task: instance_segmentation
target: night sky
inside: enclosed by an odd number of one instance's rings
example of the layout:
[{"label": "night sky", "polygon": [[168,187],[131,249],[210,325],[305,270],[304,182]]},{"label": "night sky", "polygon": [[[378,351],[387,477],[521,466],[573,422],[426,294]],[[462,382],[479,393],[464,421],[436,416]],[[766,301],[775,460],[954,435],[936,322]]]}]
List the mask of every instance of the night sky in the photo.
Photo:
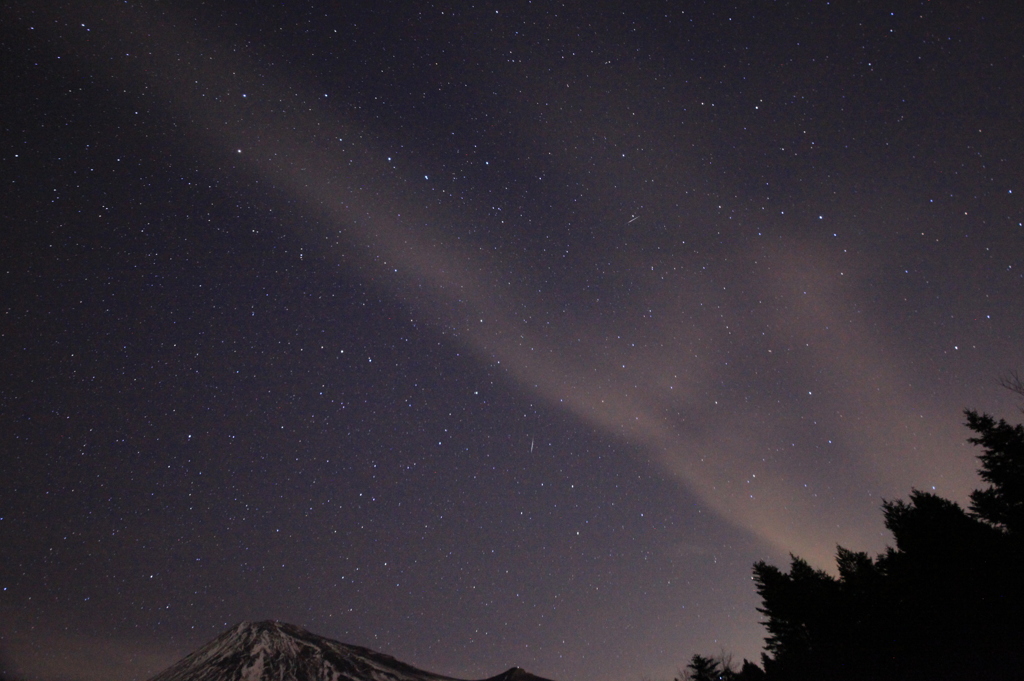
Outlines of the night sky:
[{"label": "night sky", "polygon": [[0,13],[0,670],[33,681],[143,680],[240,620],[279,619],[440,673],[478,679],[516,665],[560,681],[666,680],[696,652],[759,659],[763,636],[750,566],[761,559],[786,567],[791,552],[830,569],[837,544],[877,553],[888,543],[879,505],[920,488],[962,501],[978,482],[961,410],[970,407],[1020,421],[1019,397],[999,387],[999,378],[1024,367],[1024,11],[1011,2],[364,2],[32,2],[12,0]]}]

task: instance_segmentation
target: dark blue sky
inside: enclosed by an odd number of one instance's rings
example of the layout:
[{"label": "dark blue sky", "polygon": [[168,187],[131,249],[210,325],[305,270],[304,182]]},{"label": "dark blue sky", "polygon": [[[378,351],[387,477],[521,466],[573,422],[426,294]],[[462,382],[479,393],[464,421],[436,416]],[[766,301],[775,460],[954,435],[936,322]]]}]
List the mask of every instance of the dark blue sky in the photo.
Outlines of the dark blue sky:
[{"label": "dark blue sky", "polygon": [[487,677],[515,664],[556,680],[668,679],[695,651],[758,658],[762,637],[750,569],[756,559],[785,564],[791,551],[829,569],[836,544],[876,552],[888,542],[878,505],[919,487],[962,501],[977,482],[960,410],[968,406],[1013,419],[1018,405],[997,380],[1024,365],[1024,194],[1022,13],[1005,3],[553,3],[15,3],[2,9],[0,250],[0,664],[9,676],[48,681],[143,680],[238,621],[275,618],[451,676]]}]

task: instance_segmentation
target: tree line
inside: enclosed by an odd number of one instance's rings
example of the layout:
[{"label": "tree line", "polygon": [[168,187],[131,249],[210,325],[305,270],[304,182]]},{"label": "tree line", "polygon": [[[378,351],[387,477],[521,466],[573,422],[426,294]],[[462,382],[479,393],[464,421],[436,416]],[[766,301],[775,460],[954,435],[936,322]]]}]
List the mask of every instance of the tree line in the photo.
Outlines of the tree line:
[{"label": "tree line", "polygon": [[713,658],[694,654],[682,676],[693,681],[866,681],[958,679],[1024,679],[1024,428],[968,409],[966,426],[976,435],[967,440],[981,448],[979,474],[986,486],[971,493],[969,510],[935,494],[913,490],[908,500],[884,501],[881,512],[896,545],[875,557],[838,546],[836,578],[809,565],[804,559],[792,555],[788,572],[764,562],[755,563],[753,572],[767,634],[760,666],[746,660],[737,670],[725,654]]}]

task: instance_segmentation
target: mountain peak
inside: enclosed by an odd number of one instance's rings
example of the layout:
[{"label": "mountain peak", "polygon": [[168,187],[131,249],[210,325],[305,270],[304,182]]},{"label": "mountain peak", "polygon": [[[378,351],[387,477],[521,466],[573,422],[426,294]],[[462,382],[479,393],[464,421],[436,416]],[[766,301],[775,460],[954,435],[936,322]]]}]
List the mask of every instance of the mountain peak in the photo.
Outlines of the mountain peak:
[{"label": "mountain peak", "polygon": [[[390,656],[367,649],[338,642],[311,633],[295,625],[272,620],[254,622],[243,621],[223,633],[215,639],[154,677],[149,681],[460,681],[452,678],[421,670],[401,662]],[[515,667],[486,681],[548,681]]]},{"label": "mountain peak", "polygon": [[532,674],[519,667],[513,667],[503,673],[485,680],[486,681],[549,681],[549,680]]}]

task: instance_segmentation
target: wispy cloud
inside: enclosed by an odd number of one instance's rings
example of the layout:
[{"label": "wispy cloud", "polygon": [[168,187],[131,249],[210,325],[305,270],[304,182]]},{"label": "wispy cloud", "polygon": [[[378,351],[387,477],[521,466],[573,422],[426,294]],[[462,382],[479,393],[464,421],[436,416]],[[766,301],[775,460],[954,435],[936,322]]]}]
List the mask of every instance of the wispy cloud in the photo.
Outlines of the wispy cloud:
[{"label": "wispy cloud", "polygon": [[[205,143],[203,154],[291,197],[317,218],[294,227],[312,251],[357,270],[445,328],[484,362],[498,363],[524,388],[609,434],[637,444],[669,474],[725,518],[781,551],[795,551],[823,564],[829,562],[836,541],[879,547],[878,497],[865,498],[861,489],[904,490],[935,464],[922,454],[922,446],[942,448],[947,434],[914,430],[911,415],[927,410],[907,392],[898,356],[870,326],[873,318],[858,308],[857,270],[841,273],[828,253],[795,236],[784,247],[745,252],[739,245],[709,267],[734,281],[728,292],[683,267],[667,271],[611,253],[611,266],[635,271],[638,286],[619,295],[617,310],[649,310],[643,319],[551,304],[505,274],[513,265],[427,225],[463,219],[449,202],[428,209],[420,180],[394,171],[370,134],[340,120],[325,99],[261,67],[256,58],[228,50],[184,23],[126,8],[93,17],[106,40],[149,53],[146,73],[115,72],[114,77],[144,77]],[[153,30],[164,36],[157,44],[146,39]]]}]

